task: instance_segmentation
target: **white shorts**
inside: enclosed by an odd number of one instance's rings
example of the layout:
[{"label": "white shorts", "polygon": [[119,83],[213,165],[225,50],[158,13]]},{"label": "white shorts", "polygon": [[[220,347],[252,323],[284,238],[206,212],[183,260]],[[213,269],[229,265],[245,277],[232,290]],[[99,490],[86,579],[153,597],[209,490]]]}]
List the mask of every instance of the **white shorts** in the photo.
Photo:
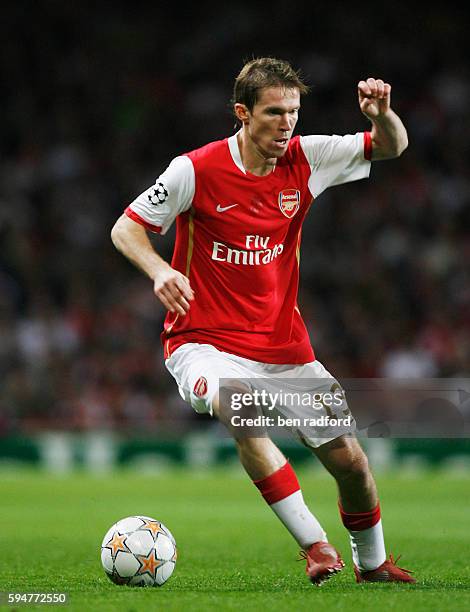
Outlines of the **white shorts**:
[{"label": "white shorts", "polygon": [[[167,368],[177,382],[180,394],[198,413],[213,414],[212,403],[219,390],[221,380],[240,381],[251,393],[258,392],[270,393],[269,408],[262,406],[261,412],[278,422],[283,423],[282,419],[288,419],[286,426],[307,446],[315,448],[345,434],[352,434],[355,430],[355,423],[347,405],[341,386],[319,361],[298,365],[266,364],[220,351],[208,344],[188,343],[178,348],[165,362]],[[342,402],[330,398],[333,394],[341,396]],[[320,398],[313,407],[309,398]],[[328,418],[333,425],[324,422]],[[298,401],[292,401],[293,394]],[[280,414],[282,421],[277,421]],[[290,401],[286,401],[288,395]]]}]

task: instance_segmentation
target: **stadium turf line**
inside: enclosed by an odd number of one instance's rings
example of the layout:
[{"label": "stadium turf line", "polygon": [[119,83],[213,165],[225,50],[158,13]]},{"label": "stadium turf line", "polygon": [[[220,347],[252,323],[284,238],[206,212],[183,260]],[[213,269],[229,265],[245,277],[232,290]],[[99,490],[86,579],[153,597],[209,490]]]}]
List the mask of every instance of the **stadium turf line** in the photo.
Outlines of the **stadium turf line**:
[{"label": "stadium turf line", "polygon": [[[104,477],[95,477],[80,473],[64,477],[53,477],[40,472],[0,473],[0,591],[69,592],[70,601],[65,610],[129,610],[160,609],[167,611],[254,610],[284,611],[321,610],[361,611],[387,609],[404,611],[445,610],[470,610],[470,532],[468,525],[469,478],[433,472],[414,476],[378,475],[387,548],[396,555],[403,554],[400,564],[414,571],[419,582],[416,586],[391,584],[356,585],[353,578],[347,535],[339,521],[334,483],[322,471],[299,469],[299,475],[306,499],[327,530],[330,541],[343,552],[348,568],[321,588],[312,587],[304,576],[304,562],[296,562],[298,548],[259,497],[257,490],[239,472],[220,470],[198,474],[182,468],[150,477],[123,471]],[[143,589],[115,586],[103,575],[99,558],[99,547],[104,534],[114,521],[132,514],[146,514],[162,520],[172,531],[177,541],[179,557],[174,575],[163,588]],[[43,609],[49,606],[26,606],[24,610]]]}]

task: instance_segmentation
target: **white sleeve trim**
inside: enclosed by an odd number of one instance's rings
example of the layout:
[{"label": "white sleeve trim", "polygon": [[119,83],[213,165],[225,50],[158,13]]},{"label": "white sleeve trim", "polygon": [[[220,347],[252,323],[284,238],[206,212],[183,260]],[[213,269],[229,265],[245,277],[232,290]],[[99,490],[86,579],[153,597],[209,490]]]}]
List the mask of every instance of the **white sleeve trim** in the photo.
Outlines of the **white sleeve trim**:
[{"label": "white sleeve trim", "polygon": [[151,226],[162,228],[160,234],[164,235],[168,230],[177,216],[191,207],[195,191],[195,174],[192,160],[187,156],[179,156],[172,160],[168,167],[156,180],[154,184],[138,196],[130,205],[130,209]]},{"label": "white sleeve trim", "polygon": [[369,176],[371,162],[364,157],[364,132],[352,135],[338,136],[312,135],[300,137],[300,143],[311,169],[311,173],[308,183],[309,190],[314,198],[318,197],[324,190],[331,186],[362,179]]}]

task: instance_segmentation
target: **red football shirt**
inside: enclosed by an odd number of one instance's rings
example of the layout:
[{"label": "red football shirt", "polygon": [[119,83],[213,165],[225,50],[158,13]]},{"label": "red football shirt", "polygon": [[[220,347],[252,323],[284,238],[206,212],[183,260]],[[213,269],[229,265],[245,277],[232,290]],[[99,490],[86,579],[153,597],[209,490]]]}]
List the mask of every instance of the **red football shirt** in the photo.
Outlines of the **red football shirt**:
[{"label": "red football shirt", "polygon": [[314,353],[297,304],[299,276],[299,251],[302,223],[313,200],[329,186],[367,177],[370,169],[371,141],[369,132],[345,136],[296,136],[290,142],[286,154],[278,160],[273,172],[262,177],[247,173],[242,164],[236,136],[212,143],[175,159],[154,185],[141,194],[125,211],[128,216],[151,231],[165,233],[176,217],[176,238],[172,266],[188,277],[196,296],[187,315],[167,314],[162,335],[166,358],[182,344],[190,342],[209,344],[220,350],[264,363],[299,364],[314,361]]}]

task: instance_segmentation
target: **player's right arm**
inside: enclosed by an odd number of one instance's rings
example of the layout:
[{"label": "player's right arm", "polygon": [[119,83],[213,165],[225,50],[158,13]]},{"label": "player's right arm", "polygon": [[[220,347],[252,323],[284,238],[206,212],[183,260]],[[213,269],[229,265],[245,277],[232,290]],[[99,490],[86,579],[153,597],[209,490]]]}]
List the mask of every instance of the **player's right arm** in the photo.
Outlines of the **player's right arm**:
[{"label": "player's right arm", "polygon": [[117,221],[112,229],[111,238],[116,248],[153,281],[155,295],[170,312],[174,312],[183,316],[189,311],[190,301],[195,298],[189,280],[185,275],[171,267],[154,249],[147,234],[147,230],[164,235],[178,214],[188,210],[191,206],[195,188],[194,170],[191,160],[184,155],[174,159],[164,173],[160,175],[154,184],[136,198]]},{"label": "player's right arm", "polygon": [[145,273],[153,282],[155,295],[170,312],[175,312],[183,316],[189,311],[190,302],[194,297],[188,278],[178,271],[172,268],[154,249],[148,237],[144,227],[124,214],[116,222],[111,232],[111,238],[116,248],[135,265]]}]

